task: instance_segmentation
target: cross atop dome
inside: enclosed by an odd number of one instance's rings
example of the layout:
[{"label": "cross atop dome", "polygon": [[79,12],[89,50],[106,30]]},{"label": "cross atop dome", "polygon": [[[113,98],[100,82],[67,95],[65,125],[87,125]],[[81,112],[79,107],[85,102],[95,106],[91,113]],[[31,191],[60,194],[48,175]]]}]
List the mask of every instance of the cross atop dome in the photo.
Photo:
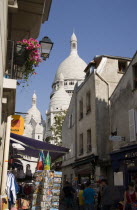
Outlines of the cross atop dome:
[{"label": "cross atop dome", "polygon": [[74,32],[73,33],[71,37],[71,42],[70,40],[71,44],[71,53],[69,54],[77,54],[77,38]]},{"label": "cross atop dome", "polygon": [[32,106],[36,106],[37,97],[35,91],[34,92],[34,93],[32,97]]},{"label": "cross atop dome", "polygon": [[77,38],[74,32],[73,33],[71,37],[71,42],[74,41],[78,42],[77,41]]}]

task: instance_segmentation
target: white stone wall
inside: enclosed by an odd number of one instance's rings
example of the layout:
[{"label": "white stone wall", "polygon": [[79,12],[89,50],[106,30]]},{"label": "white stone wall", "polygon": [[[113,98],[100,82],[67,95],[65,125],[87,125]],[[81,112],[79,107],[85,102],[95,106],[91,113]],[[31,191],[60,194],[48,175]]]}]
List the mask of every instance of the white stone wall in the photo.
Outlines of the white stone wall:
[{"label": "white stone wall", "polygon": [[[3,153],[3,145],[5,137],[5,135],[6,123],[3,121],[2,123],[2,116],[5,117],[2,114],[2,100],[3,82],[3,77],[5,70],[6,62],[6,58],[7,40],[7,23],[8,5],[8,0],[0,0],[0,136],[2,139],[2,145],[0,145],[0,178],[1,176],[2,163]],[[1,183],[1,178],[0,180],[0,185]],[[7,119],[3,119],[5,120]]]}]

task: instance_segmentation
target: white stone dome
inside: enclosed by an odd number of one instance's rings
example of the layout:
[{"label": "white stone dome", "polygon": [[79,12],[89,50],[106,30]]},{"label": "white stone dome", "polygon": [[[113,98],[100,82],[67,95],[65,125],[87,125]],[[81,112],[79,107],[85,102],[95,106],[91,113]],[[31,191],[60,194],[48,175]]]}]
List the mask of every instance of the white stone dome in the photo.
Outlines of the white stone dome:
[{"label": "white stone dome", "polygon": [[85,69],[87,65],[79,56],[77,52],[77,39],[75,34],[73,33],[71,37],[71,51],[69,56],[60,64],[55,76],[54,82],[55,84],[58,80],[59,82],[59,75],[62,73],[64,77],[64,80],[83,80],[85,76],[84,69]]},{"label": "white stone dome", "polygon": [[35,93],[34,92],[32,99],[32,107],[26,112],[28,113],[25,117],[25,124],[33,123],[31,122],[32,118],[36,123],[37,124],[38,123],[42,123],[42,118],[41,114],[36,105],[36,100],[37,98]]},{"label": "white stone dome", "polygon": [[83,80],[85,76],[84,69],[86,68],[87,64],[77,55],[71,55],[67,57],[60,65],[56,73],[54,82],[60,81],[59,80],[59,76],[61,72],[64,76],[64,80]]},{"label": "white stone dome", "polygon": [[49,110],[52,111],[50,110],[55,111],[66,110],[68,108],[70,101],[71,98],[70,98],[69,94],[65,91],[64,86],[63,74],[60,74],[59,77],[59,89],[55,92],[50,101]]}]

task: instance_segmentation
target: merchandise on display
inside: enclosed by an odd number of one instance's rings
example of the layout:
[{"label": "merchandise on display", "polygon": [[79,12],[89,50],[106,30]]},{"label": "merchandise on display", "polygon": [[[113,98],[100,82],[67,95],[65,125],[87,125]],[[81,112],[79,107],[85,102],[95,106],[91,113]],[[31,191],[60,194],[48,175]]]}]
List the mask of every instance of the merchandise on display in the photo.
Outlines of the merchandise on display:
[{"label": "merchandise on display", "polygon": [[33,210],[58,210],[59,208],[59,199],[61,186],[62,178],[62,172],[50,171],[37,171],[35,174],[35,187],[33,196],[32,209]]}]

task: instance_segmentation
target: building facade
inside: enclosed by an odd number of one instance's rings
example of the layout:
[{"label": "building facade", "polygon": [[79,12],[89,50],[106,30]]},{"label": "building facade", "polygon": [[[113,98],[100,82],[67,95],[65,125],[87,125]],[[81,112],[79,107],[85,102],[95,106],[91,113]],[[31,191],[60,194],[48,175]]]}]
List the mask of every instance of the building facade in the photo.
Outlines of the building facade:
[{"label": "building facade", "polygon": [[[0,171],[0,186],[1,188],[2,177],[3,179],[2,173],[4,167],[6,168],[8,164],[3,161],[4,153],[4,147],[6,139],[6,127],[8,130],[7,121],[7,117],[12,115],[15,113],[16,91],[16,87],[17,79],[22,79],[17,76],[19,72],[16,65],[14,65],[14,50],[16,46],[16,41],[24,39],[29,39],[30,37],[37,38],[39,33],[41,24],[48,20],[52,0],[37,0],[32,2],[15,0],[11,1],[5,0],[1,0],[0,3],[0,56],[0,114]],[[7,138],[11,138],[8,135]]]},{"label": "building facade", "polygon": [[52,136],[51,127],[54,123],[54,118],[56,114],[62,111],[66,111],[68,109],[70,102],[70,100],[74,91],[74,88],[77,82],[80,84],[84,79],[85,75],[84,70],[86,66],[86,63],[79,57],[77,47],[78,47],[76,35],[73,33],[71,37],[70,44],[70,54],[59,66],[56,73],[55,78],[52,85],[52,92],[50,98],[50,103],[48,111],[46,111],[46,124],[45,139],[48,140],[48,138]]},{"label": "building facade", "polygon": [[[107,176],[106,166],[110,167],[109,166],[109,152],[111,147],[111,143],[109,141],[110,128],[109,113],[110,111],[109,98],[126,70],[126,68],[131,60],[128,58],[108,56],[103,55],[95,57],[93,61],[89,63],[85,70],[86,75],[84,81],[81,85],[77,87],[71,100],[67,115],[63,125],[63,145],[71,148],[73,144],[73,154],[68,154],[65,158],[62,165],[64,177],[70,179],[71,175],[72,174],[78,178],[79,182],[82,182],[88,179],[96,180],[100,178],[100,176]],[[66,123],[70,120],[73,126],[68,127]],[[70,158],[71,155],[74,158]]]},{"label": "building facade", "polygon": [[[118,85],[114,91],[110,99],[111,107],[111,132],[116,135],[111,137],[112,143],[112,151],[110,155],[112,162],[112,170],[114,174],[114,180],[113,180],[115,186],[119,186],[123,187],[128,185],[128,183],[132,181],[137,187],[137,130],[137,54],[136,52],[126,72],[120,81]],[[119,175],[120,183],[116,180],[115,182],[115,178]]]}]

